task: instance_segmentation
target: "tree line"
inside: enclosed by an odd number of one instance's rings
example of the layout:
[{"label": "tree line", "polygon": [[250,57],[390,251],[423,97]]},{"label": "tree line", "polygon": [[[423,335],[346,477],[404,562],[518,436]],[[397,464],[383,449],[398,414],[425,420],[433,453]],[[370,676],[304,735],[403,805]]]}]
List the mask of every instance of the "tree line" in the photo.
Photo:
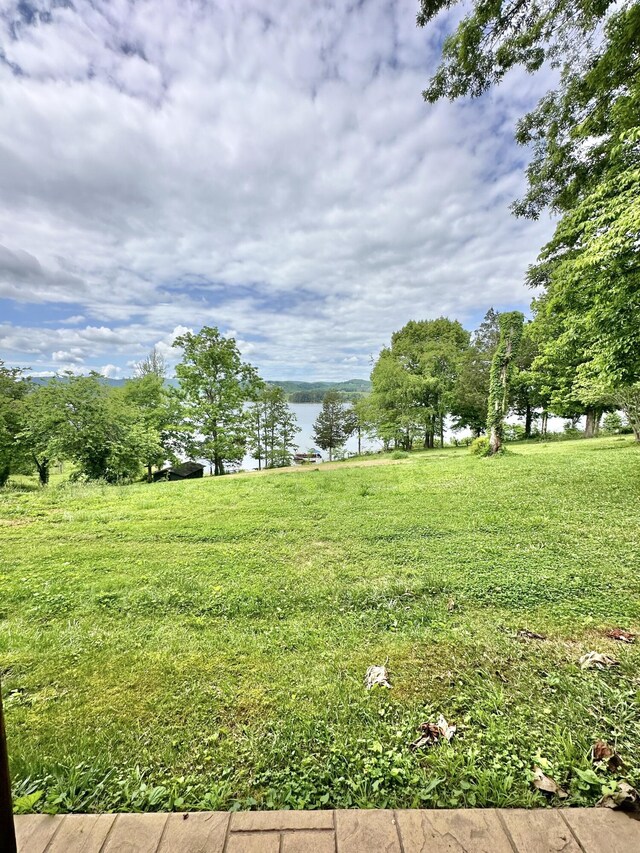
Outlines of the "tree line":
[{"label": "tree line", "polygon": [[283,390],[266,384],[252,365],[243,361],[234,339],[224,337],[217,328],[205,327],[196,334],[190,332],[176,339],[174,346],[182,350],[182,358],[176,367],[177,387],[167,385],[165,362],[156,349],[136,366],[135,376],[119,387],[108,386],[96,372],[85,376],[65,374],[40,385],[30,380],[25,370],[8,367],[0,360],[0,485],[4,485],[11,474],[37,472],[41,484],[46,486],[53,462],[67,461],[73,464],[76,477],[117,482],[139,478],[144,470],[149,481],[155,469],[182,458],[205,459],[216,476],[238,465],[248,449],[263,468],[290,464],[298,427]]},{"label": "tree line", "polygon": [[[566,380],[576,371],[576,363],[561,359],[544,311],[536,313],[533,320],[526,322],[522,312],[498,312],[490,308],[476,331],[469,333],[458,321],[447,318],[409,322],[392,336],[390,345],[382,349],[371,371],[372,392],[348,406],[335,394],[327,395],[316,428],[315,436],[321,448],[334,451],[353,433],[380,439],[386,449],[395,448],[409,451],[419,447],[427,449],[444,445],[445,428],[470,431],[473,436],[488,435],[488,452],[499,452],[504,439],[505,419],[510,412],[522,417],[521,437],[546,436],[549,416],[563,417],[573,430],[580,419],[585,418],[585,437],[597,436],[604,413],[622,410],[636,438],[640,442],[640,383],[617,385],[612,379],[608,386],[599,385],[597,394],[583,382],[585,393],[577,394],[575,384]],[[609,423],[618,423],[614,414]]]},{"label": "tree line", "polygon": [[[284,389],[264,382],[254,367],[243,360],[234,339],[225,337],[214,327],[177,337],[174,345],[183,352],[176,369],[177,386],[167,384],[165,362],[155,350],[137,365],[134,378],[117,387],[108,386],[98,374],[56,376],[45,384],[36,384],[21,370],[0,364],[0,486],[14,473],[37,472],[41,485],[46,485],[54,461],[71,461],[77,477],[115,482],[136,479],[144,472],[150,481],[154,470],[182,458],[206,460],[215,476],[235,469],[248,452],[262,469],[290,465],[297,448],[298,425]],[[365,437],[381,440],[385,450],[443,447],[445,426],[489,437],[488,452],[499,452],[504,439],[505,417],[510,411],[523,418],[522,438],[546,434],[549,415],[562,416],[574,426],[584,416],[586,437],[597,435],[603,412],[622,410],[636,438],[640,442],[640,382],[621,384],[587,383],[577,370],[576,360],[565,359],[545,310],[538,310],[528,323],[520,312],[499,313],[490,308],[476,331],[468,332],[458,321],[445,318],[408,322],[381,351],[371,372],[371,393],[350,399],[338,391],[327,391],[313,429],[314,442],[333,459],[352,435],[357,437],[359,454]]]},{"label": "tree line", "polygon": [[[539,292],[532,304],[533,322],[524,327],[518,360],[532,363],[516,373],[520,409],[529,398],[534,408],[571,418],[584,413],[588,436],[596,432],[601,412],[612,407],[623,409],[639,440],[640,371],[640,4],[635,0],[586,3],[581,0],[500,0],[494,3],[472,0],[461,16],[447,19],[456,27],[443,39],[441,62],[422,95],[429,102],[481,96],[516,66],[533,73],[547,63],[560,69],[559,82],[516,126],[516,141],[530,150],[526,194],[511,207],[516,216],[537,219],[545,209],[558,216],[555,232],[528,271],[527,282]],[[418,26],[435,26],[434,19],[458,0],[419,0]]]}]

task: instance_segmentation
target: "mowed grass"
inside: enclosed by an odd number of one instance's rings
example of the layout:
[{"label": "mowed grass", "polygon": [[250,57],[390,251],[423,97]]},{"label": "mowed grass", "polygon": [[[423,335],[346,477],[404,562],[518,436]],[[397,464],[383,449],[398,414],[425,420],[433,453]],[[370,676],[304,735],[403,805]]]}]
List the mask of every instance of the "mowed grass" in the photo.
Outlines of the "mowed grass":
[{"label": "mowed grass", "polygon": [[[568,789],[571,805],[593,804],[615,777],[640,784],[640,643],[627,646],[603,636],[610,627],[640,630],[640,449],[624,438],[516,446],[503,459],[477,459],[464,450],[434,451],[380,464],[133,486],[54,486],[45,491],[8,489],[0,497],[0,660],[12,772],[19,808],[50,811],[263,808],[463,806],[534,806],[545,800],[530,784],[535,763]],[[459,728],[451,743],[412,752],[417,727],[441,713]],[[615,745],[626,766],[617,776],[590,764],[590,746],[599,737]],[[621,665],[604,672],[579,670],[577,659],[591,649],[614,655]],[[387,663],[393,688],[366,691],[363,682],[367,666]],[[547,641],[519,640],[520,628],[547,634]]]}]

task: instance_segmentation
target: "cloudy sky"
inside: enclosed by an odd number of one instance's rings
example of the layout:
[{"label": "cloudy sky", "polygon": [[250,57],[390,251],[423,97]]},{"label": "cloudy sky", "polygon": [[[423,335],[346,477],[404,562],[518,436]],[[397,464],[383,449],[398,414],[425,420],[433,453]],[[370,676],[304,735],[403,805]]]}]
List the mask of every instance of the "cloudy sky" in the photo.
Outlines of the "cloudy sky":
[{"label": "cloudy sky", "polygon": [[445,21],[426,31],[415,28],[416,0],[99,0],[0,0],[0,358],[38,373],[95,368],[111,376],[130,376],[131,366],[156,345],[169,356],[174,335],[208,324],[236,336],[244,354],[267,379],[343,379],[369,376],[371,358],[406,321],[448,315],[473,328],[489,306],[527,309],[532,294],[523,286],[523,273],[550,232],[551,222],[521,222],[509,215],[508,204],[522,192],[526,153],[513,144],[514,121],[541,95],[543,81],[515,73],[496,91],[478,101],[427,105],[420,95],[436,62]]}]

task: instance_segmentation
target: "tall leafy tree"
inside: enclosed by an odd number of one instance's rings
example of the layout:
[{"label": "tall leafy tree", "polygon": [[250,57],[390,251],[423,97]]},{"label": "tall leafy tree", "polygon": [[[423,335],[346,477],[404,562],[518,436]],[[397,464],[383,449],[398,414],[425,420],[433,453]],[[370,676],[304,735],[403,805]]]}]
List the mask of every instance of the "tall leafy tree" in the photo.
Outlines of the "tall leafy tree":
[{"label": "tall leafy tree", "polygon": [[499,317],[500,337],[491,365],[487,423],[487,431],[489,435],[489,451],[492,456],[502,450],[505,417],[509,409],[510,391],[510,381],[512,376],[514,363],[522,335],[524,319],[522,312],[503,312]]},{"label": "tall leafy tree", "polygon": [[499,338],[498,312],[490,307],[479,327],[472,335],[471,344],[461,359],[458,372],[451,396],[451,413],[454,419],[453,423],[454,429],[469,428],[476,437],[482,434],[486,428],[489,388],[489,379],[491,363]]},{"label": "tall leafy tree", "polygon": [[154,466],[160,467],[169,459],[176,459],[176,433],[182,416],[178,396],[165,386],[163,375],[153,370],[149,370],[129,380],[120,388],[113,389],[112,394],[121,398],[125,406],[131,409],[144,432],[155,440],[146,443],[147,454],[140,460],[146,469],[148,482],[152,480]]},{"label": "tall leafy tree", "polygon": [[355,435],[357,438],[357,450],[359,456],[362,452],[362,439],[375,431],[374,422],[374,417],[371,402],[371,395],[356,398],[347,409],[346,416],[346,430],[350,436]]},{"label": "tall leafy tree", "polygon": [[636,441],[640,443],[640,382],[630,386],[618,387],[614,393],[614,400],[617,406],[622,409],[633,432]]},{"label": "tall leafy tree", "polygon": [[247,416],[250,452],[258,461],[258,467],[280,467],[290,464],[294,452],[297,446],[295,442],[296,435],[300,430],[294,413],[288,405],[285,391],[280,387],[268,385],[261,390],[256,400],[248,409]]},{"label": "tall leafy tree", "polygon": [[[561,215],[555,233],[529,274],[529,282],[546,290],[536,304],[555,331],[541,351],[541,359],[562,365],[581,359],[575,376],[580,387],[586,388],[586,380],[628,386],[640,379],[640,266],[637,261],[640,236],[640,3],[614,3],[610,0],[553,0],[541,4],[532,0],[474,0],[472,8],[444,42],[442,63],[424,94],[429,101],[482,93],[518,64],[533,72],[548,60],[561,67],[560,84],[518,123],[517,138],[534,152],[528,170],[529,188],[524,198],[513,207],[517,214],[536,218],[545,207]],[[421,0],[418,24],[425,25],[440,11],[454,4],[449,0]]]},{"label": "tall leafy tree", "polygon": [[406,449],[411,449],[417,431],[422,433],[424,448],[432,448],[437,434],[443,443],[445,416],[451,411],[456,383],[464,356],[469,347],[469,333],[457,322],[442,317],[434,320],[411,321],[392,335],[391,347],[382,351],[372,371],[373,402],[379,404],[379,430],[382,437],[392,438]]},{"label": "tall leafy tree", "polygon": [[104,383],[99,375],[93,373],[88,376],[67,375],[55,378],[46,384],[35,387],[25,400],[25,411],[21,439],[40,459],[39,465],[48,464],[50,459],[69,460],[75,464],[79,472],[90,479],[103,479],[113,482],[134,478],[139,474],[142,460],[159,452],[158,437],[139,416],[139,412],[120,395]]},{"label": "tall leafy tree", "polygon": [[343,446],[349,435],[349,423],[347,409],[340,395],[334,391],[329,391],[324,396],[321,410],[313,425],[314,439],[318,446],[329,453],[329,461],[332,461],[335,450]]},{"label": "tall leafy tree", "polygon": [[580,71],[567,76],[560,91],[549,96],[538,110],[521,125],[521,140],[535,144],[535,156],[529,174],[529,192],[521,205],[523,212],[534,216],[546,204],[562,214],[552,240],[543,249],[538,262],[529,272],[529,283],[546,291],[536,305],[537,314],[546,322],[554,324],[556,333],[544,349],[547,356],[561,361],[578,348],[583,357],[575,375],[579,385],[597,375],[611,385],[629,386],[640,379],[640,264],[637,257],[640,240],[640,3],[613,15],[607,25],[602,47]]},{"label": "tall leafy tree", "polygon": [[391,444],[410,451],[421,426],[416,408],[416,379],[402,365],[390,348],[383,348],[371,372],[372,391],[370,398],[371,421],[375,424],[375,431],[382,440],[386,450]]},{"label": "tall leafy tree", "polygon": [[187,333],[175,339],[174,346],[183,349],[183,358],[176,368],[185,417],[193,432],[186,448],[190,456],[208,460],[215,475],[225,474],[225,466],[240,462],[246,451],[248,432],[245,404],[255,399],[262,385],[255,368],[242,360],[235,340],[223,336],[217,328],[204,326],[198,333]]},{"label": "tall leafy tree", "polygon": [[17,440],[22,427],[23,415],[23,402],[28,389],[28,385],[20,369],[7,367],[4,362],[0,359],[0,487],[5,485],[11,473],[20,469],[25,460],[25,447]]}]

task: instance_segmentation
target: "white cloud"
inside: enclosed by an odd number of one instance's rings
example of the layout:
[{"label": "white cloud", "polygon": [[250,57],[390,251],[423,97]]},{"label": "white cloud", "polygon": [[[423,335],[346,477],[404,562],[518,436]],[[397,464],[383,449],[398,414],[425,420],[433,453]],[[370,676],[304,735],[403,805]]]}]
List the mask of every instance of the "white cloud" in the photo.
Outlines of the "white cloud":
[{"label": "white cloud", "polygon": [[55,354],[73,352],[73,364],[127,366],[155,346],[173,362],[172,331],[210,324],[233,330],[247,354],[268,378],[305,374],[341,378],[347,370],[367,374],[369,359],[407,319],[449,314],[465,321],[489,307],[528,304],[522,276],[549,232],[549,222],[519,222],[509,215],[508,203],[523,190],[522,155],[511,142],[515,118],[531,105],[546,82],[515,74],[500,91],[476,103],[425,105],[420,94],[437,59],[437,33],[415,29],[416,0],[373,0],[366,4],[274,4],[252,0],[231,4],[78,1],[72,6],[31,3],[50,12],[50,22],[29,23],[12,0],[0,20],[0,46],[7,61],[0,63],[0,295],[15,304],[69,306],[69,316],[50,329],[48,316],[24,327],[15,318],[0,328],[0,347],[18,361],[52,366]]}]

